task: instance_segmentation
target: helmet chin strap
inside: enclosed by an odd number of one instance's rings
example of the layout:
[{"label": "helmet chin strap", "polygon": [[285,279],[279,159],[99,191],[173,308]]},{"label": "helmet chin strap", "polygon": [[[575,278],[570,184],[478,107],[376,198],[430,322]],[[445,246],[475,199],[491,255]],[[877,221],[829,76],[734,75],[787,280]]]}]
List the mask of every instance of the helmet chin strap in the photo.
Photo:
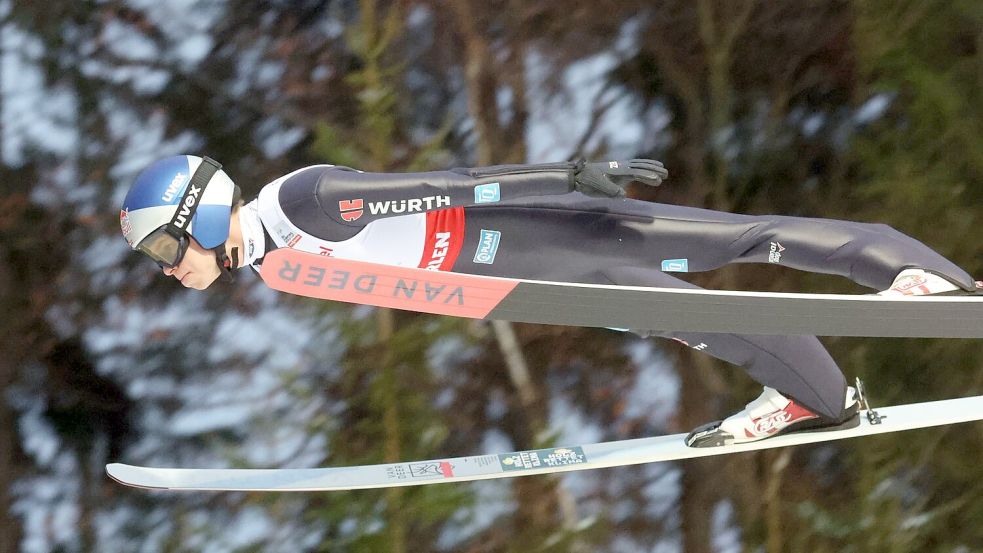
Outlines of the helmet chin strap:
[{"label": "helmet chin strap", "polygon": [[[229,283],[234,282],[233,270],[239,268],[239,249],[235,246],[231,247],[231,260],[226,253],[226,242],[213,249],[216,257],[216,262],[220,270],[221,275],[224,281]],[[233,196],[231,201],[232,211],[234,212],[240,202],[241,194],[240,188],[236,185],[233,186]]]},{"label": "helmet chin strap", "polygon": [[226,253],[224,243],[212,250],[215,254],[216,262],[220,270],[220,274],[223,280],[230,283],[234,281],[232,270],[238,267],[239,263],[238,252],[238,247],[231,247],[231,259]]}]

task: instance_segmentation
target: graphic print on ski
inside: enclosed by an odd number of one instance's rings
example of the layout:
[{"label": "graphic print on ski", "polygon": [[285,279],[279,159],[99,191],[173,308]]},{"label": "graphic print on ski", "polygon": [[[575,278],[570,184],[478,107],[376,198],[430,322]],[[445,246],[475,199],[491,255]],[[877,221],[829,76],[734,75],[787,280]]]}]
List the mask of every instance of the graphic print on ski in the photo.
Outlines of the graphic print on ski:
[{"label": "graphic print on ski", "polygon": [[873,295],[853,295],[746,292],[693,289],[655,288],[549,282],[473,275],[377,264],[327,257],[282,247],[267,254],[260,272],[265,283],[272,289],[308,297],[469,318],[560,325],[625,329],[778,335],[983,338],[983,296],[884,297]]},{"label": "graphic print on ski", "polygon": [[743,452],[974,421],[983,420],[983,395],[949,400],[877,408],[878,416],[871,416],[869,410],[860,413],[860,426],[845,430],[793,433],[755,442],[706,448],[693,448],[685,445],[683,434],[528,451],[361,466],[305,469],[195,469],[151,468],[114,463],[106,466],[108,475],[124,485],[153,489],[235,491],[328,491],[408,486],[502,478],[676,460]]}]

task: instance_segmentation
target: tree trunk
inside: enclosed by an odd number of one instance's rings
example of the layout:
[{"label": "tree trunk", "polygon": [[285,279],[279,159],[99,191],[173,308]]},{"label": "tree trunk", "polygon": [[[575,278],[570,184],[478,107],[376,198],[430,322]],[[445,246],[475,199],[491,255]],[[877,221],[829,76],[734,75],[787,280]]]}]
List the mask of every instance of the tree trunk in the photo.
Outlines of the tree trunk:
[{"label": "tree trunk", "polygon": [[[0,553],[15,553],[19,551],[19,546],[22,536],[21,522],[11,511],[13,503],[12,490],[18,474],[17,452],[19,440],[16,414],[6,401],[0,401]],[[12,382],[13,368],[4,362],[0,367],[0,393],[5,393]]]},{"label": "tree trunk", "polygon": [[[710,553],[712,549],[712,518],[713,508],[721,499],[719,480],[723,464],[722,459],[715,457],[686,461],[683,465],[682,486],[680,508],[683,544],[683,550],[689,553]],[[716,415],[711,398],[703,373],[716,369],[711,359],[684,350],[677,359],[680,381],[680,422],[684,432],[712,420]]]},{"label": "tree trunk", "polygon": [[[13,500],[11,493],[16,477],[16,451],[19,446],[19,437],[16,429],[17,415],[5,399],[7,390],[15,379],[16,367],[8,354],[0,357],[0,553],[14,553],[18,551],[21,538],[21,524],[11,511]],[[0,249],[0,296],[5,304],[7,298],[13,298],[11,278],[6,262],[5,250]],[[4,98],[0,93],[0,155],[2,155],[5,136],[5,130],[3,126]],[[19,343],[4,329],[0,333],[0,338],[4,344]],[[3,83],[2,64],[0,64],[0,83]],[[5,50],[0,47],[0,60],[4,57]],[[4,27],[0,27],[0,39],[4,36]],[[9,319],[4,324],[6,328],[10,323]],[[4,309],[8,313],[15,312]],[[2,305],[5,309],[10,306]]]},{"label": "tree trunk", "polygon": [[[695,6],[697,31],[702,42],[704,73],[684,64],[673,44],[655,35],[649,39],[661,73],[679,98],[684,112],[684,125],[680,130],[679,146],[685,173],[689,180],[675,201],[682,204],[727,210],[732,208],[727,161],[713,146],[715,137],[732,123],[731,49],[745,27],[753,6],[751,2],[736,4],[736,13],[730,14],[725,6],[708,0],[699,0]],[[680,510],[684,551],[700,553],[712,551],[713,509],[724,497],[724,484],[732,479],[727,474],[736,471],[732,463],[725,465],[721,459],[709,458],[684,462]],[[713,407],[712,398],[726,392],[718,363],[707,357],[687,352],[680,355],[677,364],[681,384],[680,419],[684,431],[719,418],[721,413]],[[710,276],[701,276],[697,281],[700,285],[735,289],[734,275],[727,271],[719,271]],[[739,462],[746,469],[749,461]]]},{"label": "tree trunk", "polygon": [[766,525],[766,553],[780,553],[785,550],[782,528],[782,524],[786,516],[782,508],[781,486],[785,471],[789,464],[792,454],[792,449],[787,448],[776,451],[770,451],[762,455],[766,464],[764,494]]},{"label": "tree trunk", "polygon": [[[478,165],[491,165],[497,163],[523,163],[526,152],[524,139],[528,117],[526,103],[526,85],[523,68],[525,52],[518,41],[507,57],[508,68],[497,67],[491,47],[476,22],[476,16],[469,2],[453,2],[452,6],[459,31],[465,44],[465,75],[469,108],[474,123]],[[517,479],[513,483],[518,505],[516,516],[517,530],[513,546],[520,549],[537,549],[544,539],[543,530],[554,527],[558,515],[566,529],[576,527],[578,517],[575,502],[557,479],[542,477]],[[519,449],[539,447],[538,440],[548,428],[549,398],[538,389],[530,376],[527,362],[514,329],[510,323],[495,321],[492,326],[512,384],[518,395],[522,416],[513,419],[522,422],[524,428],[515,428],[514,438]],[[503,129],[497,99],[500,85],[497,75],[507,75],[503,84],[512,90],[512,118]],[[579,551],[580,544],[570,544],[571,551]]]},{"label": "tree trunk", "polygon": [[[17,431],[17,414],[5,398],[10,387],[16,380],[18,372],[18,354],[12,350],[14,344],[22,344],[23,338],[17,336],[17,328],[22,325],[8,318],[0,325],[0,340],[5,346],[4,355],[0,356],[0,553],[17,553],[22,536],[21,521],[11,512],[14,501],[12,491],[21,469],[18,459],[20,448],[19,435]],[[17,296],[12,293],[14,289],[4,247],[0,247],[0,307],[7,313],[18,313],[8,302]]]},{"label": "tree trunk", "polygon": [[[396,463],[401,461],[401,450],[398,378],[396,372],[396,361],[392,353],[391,344],[394,331],[394,323],[392,311],[388,309],[378,309],[377,314],[377,344],[382,388],[384,441],[384,463]],[[401,486],[385,489],[389,540],[389,550],[393,553],[407,553],[407,516],[403,507],[405,491]]]}]

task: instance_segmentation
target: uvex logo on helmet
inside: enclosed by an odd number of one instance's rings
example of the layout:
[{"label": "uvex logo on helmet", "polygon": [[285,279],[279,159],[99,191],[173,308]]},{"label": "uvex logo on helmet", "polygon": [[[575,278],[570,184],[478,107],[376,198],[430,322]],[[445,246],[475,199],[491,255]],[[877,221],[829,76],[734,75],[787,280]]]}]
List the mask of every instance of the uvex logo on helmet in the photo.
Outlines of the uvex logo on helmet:
[{"label": "uvex logo on helmet", "polygon": [[178,229],[186,230],[196,206],[200,199],[203,188],[198,187],[191,183],[188,191],[184,197],[180,208],[174,218],[174,224]]},{"label": "uvex logo on helmet", "polygon": [[179,171],[174,177],[162,196],[161,199],[165,202],[170,202],[174,199],[178,192],[184,184],[187,178],[185,174]]}]

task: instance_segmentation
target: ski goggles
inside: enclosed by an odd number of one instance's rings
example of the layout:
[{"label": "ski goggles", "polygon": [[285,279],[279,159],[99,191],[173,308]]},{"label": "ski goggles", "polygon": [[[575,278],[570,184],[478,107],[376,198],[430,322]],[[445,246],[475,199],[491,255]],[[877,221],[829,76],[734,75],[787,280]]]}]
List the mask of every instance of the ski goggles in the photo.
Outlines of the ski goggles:
[{"label": "ski goggles", "polygon": [[190,225],[204,191],[212,177],[223,166],[210,158],[204,157],[189,182],[170,221],[152,232],[133,248],[148,256],[162,268],[173,268],[180,264],[190,245],[191,237],[186,229]]},{"label": "ski goggles", "polygon": [[151,258],[160,268],[173,268],[180,264],[190,244],[190,236],[184,231],[176,231],[168,225],[164,225],[153,232],[136,245],[135,249]]}]

